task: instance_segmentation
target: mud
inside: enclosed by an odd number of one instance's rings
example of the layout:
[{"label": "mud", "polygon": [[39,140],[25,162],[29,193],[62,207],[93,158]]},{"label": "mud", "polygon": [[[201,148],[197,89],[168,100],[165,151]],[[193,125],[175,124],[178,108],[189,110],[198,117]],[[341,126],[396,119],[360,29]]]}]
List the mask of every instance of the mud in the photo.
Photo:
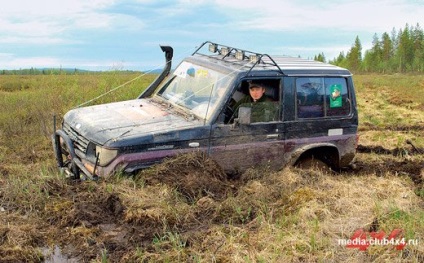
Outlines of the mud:
[{"label": "mud", "polygon": [[[135,180],[143,181],[146,187],[153,187],[159,185],[165,185],[177,191],[181,201],[190,206],[187,211],[176,216],[170,216],[167,210],[157,211],[164,215],[154,216],[149,216],[145,214],[129,217],[125,205],[116,193],[106,191],[99,184],[79,184],[59,186],[52,184],[49,193],[73,202],[61,212],[52,214],[48,219],[48,223],[52,225],[58,225],[60,229],[73,228],[77,233],[57,231],[56,236],[63,253],[82,261],[87,261],[99,258],[99,254],[105,253],[110,262],[121,262],[137,260],[133,252],[137,247],[148,254],[154,255],[158,249],[162,250],[171,249],[175,244],[176,238],[180,247],[199,246],[215,225],[238,224],[245,226],[249,225],[257,215],[257,208],[248,196],[260,193],[259,198],[269,198],[270,202],[283,198],[272,186],[273,181],[267,182],[265,178],[261,183],[255,180],[259,176],[253,172],[244,174],[237,178],[227,176],[214,162],[203,155],[186,155],[167,161],[160,165],[154,170],[137,175]],[[423,162],[393,161],[370,164],[360,160],[357,164],[358,168],[346,173],[374,173],[382,176],[388,172],[394,172],[411,177],[418,187],[422,187],[423,181],[422,174]],[[363,153],[374,152],[385,154],[397,155],[397,150],[391,150],[368,147],[361,147],[359,151]],[[292,209],[296,204],[289,203]],[[179,233],[178,237],[170,233]],[[210,244],[218,247],[220,244]],[[266,191],[267,183],[270,187]],[[243,192],[239,191],[243,185]],[[237,199],[230,199],[234,195]]]},{"label": "mud", "polygon": [[222,199],[226,196],[228,192],[232,192],[234,186],[227,179],[227,174],[220,168],[216,162],[210,159],[203,153],[194,153],[178,156],[175,158],[167,160],[163,163],[156,166],[155,173],[146,173],[142,172],[137,176],[150,185],[161,183],[174,187],[191,203],[198,198],[208,196],[218,200]]},{"label": "mud", "polygon": [[[9,214],[0,228],[0,256],[3,262],[51,262],[55,260],[59,262],[100,262],[106,258],[109,262],[138,262],[141,258],[155,262],[160,251],[174,251],[177,247],[195,251],[218,251],[224,241],[213,234],[216,227],[224,228],[228,224],[253,231],[261,225],[256,221],[262,208],[255,200],[261,200],[274,205],[275,213],[292,213],[306,200],[313,198],[304,186],[314,183],[319,177],[310,172],[298,171],[304,179],[294,185],[285,185],[267,176],[268,171],[249,170],[243,174],[233,175],[225,174],[214,161],[201,154],[187,154],[168,160],[151,169],[143,171],[131,178],[125,178],[129,182],[134,183],[134,191],[127,194],[116,188],[107,186],[115,183],[113,179],[96,182],[83,182],[56,180],[53,179],[46,181],[42,190],[49,198],[43,210],[37,212],[42,220]],[[417,189],[423,189],[423,162],[410,160],[404,156],[406,151],[409,156],[419,155],[423,149],[415,149],[410,145],[400,149],[387,149],[383,147],[359,145],[355,169],[340,171],[340,175],[359,176],[373,174],[384,177],[387,173],[410,177],[414,182]],[[368,161],[370,154],[382,155],[377,161]],[[11,241],[16,239],[22,247],[18,250]],[[287,187],[300,187],[295,192]],[[13,222],[18,225],[6,225],[6,221]],[[181,260],[191,260],[188,255]],[[13,216],[21,219],[14,221]]]},{"label": "mud", "polygon": [[359,127],[359,131],[388,131],[403,132],[416,133],[420,135],[421,135],[423,130],[424,130],[424,123],[413,124],[409,125],[393,125],[377,126],[367,122],[365,122]]},{"label": "mud", "polygon": [[[166,245],[170,231],[180,233],[181,242],[186,246],[195,243],[201,242],[201,233],[208,230],[213,223],[224,223],[231,219],[234,209],[230,206],[218,207],[219,202],[236,191],[235,182],[228,179],[226,174],[211,160],[200,154],[189,154],[168,160],[153,169],[141,173],[135,176],[134,180],[143,184],[147,188],[159,185],[165,185],[177,191],[181,201],[190,206],[190,211],[179,218],[171,216],[164,210],[158,210],[159,215],[155,216],[149,213],[149,207],[144,207],[145,214],[128,211],[119,196],[113,192],[107,192],[102,184],[69,182],[69,184],[60,185],[50,181],[46,190],[50,196],[60,196],[59,200],[47,206],[46,220],[49,225],[56,226],[55,239],[59,241],[56,245],[61,248],[61,253],[76,261],[88,261],[96,259],[104,252],[110,262],[123,262],[134,260],[132,253],[137,247],[148,253],[154,253],[157,248],[151,242],[155,240]],[[243,224],[253,217],[253,212],[243,218]],[[231,223],[242,222],[238,217]],[[74,229],[73,233],[64,229]],[[229,216],[224,216],[226,211]]]},{"label": "mud", "polygon": [[386,175],[388,172],[410,177],[414,183],[421,187],[424,183],[424,161],[415,161],[406,159],[409,156],[422,155],[424,152],[424,148],[418,148],[410,144],[410,147],[401,148],[387,149],[381,146],[368,146],[358,145],[357,151],[358,153],[367,154],[371,153],[385,155],[389,155],[397,157],[403,157],[402,160],[394,159],[385,159],[379,162],[375,162],[371,165],[367,161],[359,160],[355,161],[356,169],[352,172],[356,173],[360,172],[372,174],[376,174],[378,176]]},{"label": "mud", "polygon": [[389,173],[394,173],[400,176],[406,176],[410,177],[413,182],[418,186],[422,186],[424,182],[423,172],[424,162],[420,162],[402,161],[399,162],[395,161],[391,161],[383,163],[374,163],[371,167],[367,163],[360,161],[356,162],[357,167],[355,173],[361,172],[364,173],[376,174],[378,176],[383,176]]},{"label": "mud", "polygon": [[381,146],[366,146],[359,144],[357,148],[357,152],[360,153],[368,153],[385,154],[397,156],[413,155],[417,155],[424,154],[424,148],[418,148],[412,145],[411,146],[413,147],[407,147],[399,148],[399,147],[392,149],[387,149]]}]

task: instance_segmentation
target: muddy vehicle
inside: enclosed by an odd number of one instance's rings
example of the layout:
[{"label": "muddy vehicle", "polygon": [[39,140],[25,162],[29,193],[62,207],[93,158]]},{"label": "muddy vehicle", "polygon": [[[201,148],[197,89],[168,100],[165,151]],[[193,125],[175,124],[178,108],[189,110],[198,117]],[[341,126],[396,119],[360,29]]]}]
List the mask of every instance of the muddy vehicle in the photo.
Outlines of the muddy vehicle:
[{"label": "muddy vehicle", "polygon": [[[352,74],[346,69],[315,61],[256,53],[206,41],[191,55],[185,59],[171,72],[173,49],[168,46],[161,46],[166,58],[166,65],[160,75],[136,99],[73,109],[65,114],[61,129],[56,130],[53,136],[53,144],[58,166],[69,176],[75,178],[83,177],[93,179],[110,175],[117,172],[132,173],[160,162],[165,158],[192,151],[203,152],[213,159],[227,172],[240,172],[250,167],[265,165],[277,170],[287,165],[294,165],[310,159],[317,159],[336,169],[347,166],[353,161],[356,149],[358,118]],[[239,104],[248,96],[251,85],[260,85],[267,100]]]}]

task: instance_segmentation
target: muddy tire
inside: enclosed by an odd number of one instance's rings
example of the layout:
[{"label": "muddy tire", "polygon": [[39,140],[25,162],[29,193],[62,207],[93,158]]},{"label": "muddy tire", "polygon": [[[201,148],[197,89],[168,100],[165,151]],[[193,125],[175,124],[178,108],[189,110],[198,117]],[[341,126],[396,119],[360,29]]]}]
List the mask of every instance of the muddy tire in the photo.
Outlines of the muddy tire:
[{"label": "muddy tire", "polygon": [[[72,160],[68,151],[66,148],[61,148],[60,154],[56,153],[59,167],[61,168],[64,173],[66,178],[73,180],[77,180],[80,179],[80,170],[73,160]],[[64,171],[67,170],[67,172]]]},{"label": "muddy tire", "polygon": [[327,171],[331,169],[331,167],[323,161],[313,157],[315,156],[310,156],[299,159],[294,166],[306,170],[311,169],[323,171]]}]

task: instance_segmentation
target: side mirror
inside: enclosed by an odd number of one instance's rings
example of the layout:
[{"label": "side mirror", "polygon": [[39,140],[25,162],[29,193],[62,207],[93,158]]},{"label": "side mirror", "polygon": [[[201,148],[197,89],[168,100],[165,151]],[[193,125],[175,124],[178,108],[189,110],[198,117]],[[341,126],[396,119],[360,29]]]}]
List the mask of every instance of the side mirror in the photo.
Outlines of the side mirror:
[{"label": "side mirror", "polygon": [[239,107],[238,114],[238,123],[241,124],[250,124],[251,122],[251,108],[249,107]]}]

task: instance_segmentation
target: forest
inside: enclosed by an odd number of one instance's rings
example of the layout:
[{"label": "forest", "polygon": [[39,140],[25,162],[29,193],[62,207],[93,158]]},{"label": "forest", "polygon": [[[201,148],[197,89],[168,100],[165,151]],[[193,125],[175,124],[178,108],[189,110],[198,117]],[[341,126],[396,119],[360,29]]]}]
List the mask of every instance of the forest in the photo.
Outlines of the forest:
[{"label": "forest", "polygon": [[[420,73],[424,72],[424,34],[423,30],[417,22],[416,26],[409,26],[407,23],[404,28],[397,30],[393,28],[390,34],[386,32],[379,37],[377,34],[374,34],[371,49],[363,51],[361,41],[357,35],[353,45],[347,53],[341,52],[338,57],[328,61],[329,63],[346,68],[353,72],[359,73]],[[314,57],[315,60],[326,62],[325,55],[322,53]]]}]

